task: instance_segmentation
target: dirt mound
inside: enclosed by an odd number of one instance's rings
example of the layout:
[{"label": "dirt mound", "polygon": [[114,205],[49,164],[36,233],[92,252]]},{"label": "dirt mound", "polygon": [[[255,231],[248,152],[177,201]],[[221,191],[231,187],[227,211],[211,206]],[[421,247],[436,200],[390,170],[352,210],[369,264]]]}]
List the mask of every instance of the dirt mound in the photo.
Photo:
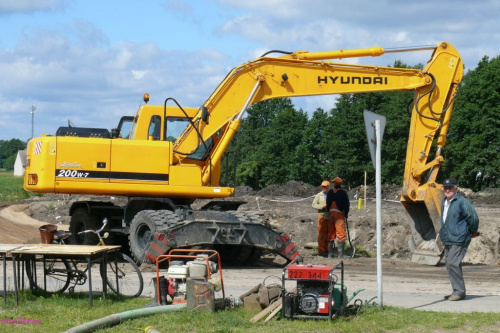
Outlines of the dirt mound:
[{"label": "dirt mound", "polygon": [[500,188],[488,188],[482,191],[478,192],[474,192],[469,189],[460,189],[459,187],[459,191],[465,195],[473,204],[480,205],[494,205],[498,206],[500,203]]},{"label": "dirt mound", "polygon": [[239,186],[235,188],[234,195],[236,197],[238,197],[250,195],[255,195],[255,191],[249,186]]},{"label": "dirt mound", "polygon": [[[395,200],[399,201],[401,194],[401,185],[382,185],[381,194],[383,200]],[[354,199],[363,198],[365,195],[365,186],[361,186],[350,189],[347,191],[350,198]],[[366,196],[368,199],[372,199],[376,198],[376,187],[372,185],[368,185],[366,188]]]},{"label": "dirt mound", "polygon": [[263,197],[283,196],[298,197],[305,197],[312,196],[318,193],[321,189],[320,187],[316,187],[302,182],[296,181],[290,181],[283,184],[277,184],[271,185],[259,191],[257,191],[255,195]]},{"label": "dirt mound", "polygon": [[124,197],[90,196],[82,195],[54,194],[47,194],[42,197],[37,197],[30,203],[27,215],[37,220],[47,223],[63,225],[69,225],[70,220],[69,209],[74,202],[81,201],[87,201],[91,200],[95,201],[112,202],[116,205],[124,205],[128,199]]}]

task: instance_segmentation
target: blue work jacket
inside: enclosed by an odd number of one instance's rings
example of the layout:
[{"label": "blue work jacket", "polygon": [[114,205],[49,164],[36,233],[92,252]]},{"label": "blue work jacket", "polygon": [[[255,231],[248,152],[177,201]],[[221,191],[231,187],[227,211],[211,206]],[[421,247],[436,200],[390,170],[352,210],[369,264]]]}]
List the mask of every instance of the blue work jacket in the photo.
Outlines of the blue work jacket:
[{"label": "blue work jacket", "polygon": [[[452,245],[469,246],[471,239],[471,234],[478,232],[479,219],[475,210],[471,203],[464,197],[457,192],[452,199],[447,213],[446,220],[443,222],[443,216],[441,216],[441,228],[439,233],[441,240],[444,245]],[[442,201],[441,212],[444,212],[444,205],[446,198]]]}]

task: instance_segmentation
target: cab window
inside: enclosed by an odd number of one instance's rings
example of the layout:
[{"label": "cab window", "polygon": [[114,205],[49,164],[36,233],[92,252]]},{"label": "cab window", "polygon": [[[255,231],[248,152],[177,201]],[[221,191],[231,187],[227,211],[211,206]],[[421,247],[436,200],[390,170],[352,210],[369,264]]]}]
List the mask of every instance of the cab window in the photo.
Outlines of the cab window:
[{"label": "cab window", "polygon": [[153,140],[160,140],[161,122],[161,117],[157,115],[155,115],[151,117],[151,119],[148,132],[148,137],[153,137]]},{"label": "cab window", "polygon": [[165,133],[166,133],[166,141],[175,142],[177,138],[181,135],[184,130],[189,123],[189,119],[184,117],[167,117]]}]

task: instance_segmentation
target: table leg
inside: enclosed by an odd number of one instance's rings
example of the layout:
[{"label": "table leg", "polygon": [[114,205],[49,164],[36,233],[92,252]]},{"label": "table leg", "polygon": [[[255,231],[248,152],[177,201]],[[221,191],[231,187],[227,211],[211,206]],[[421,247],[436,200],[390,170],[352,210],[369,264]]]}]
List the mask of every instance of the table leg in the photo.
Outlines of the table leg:
[{"label": "table leg", "polygon": [[92,283],[92,270],[91,272],[92,267],[91,262],[91,258],[89,257],[88,256],[87,261],[89,277],[89,291],[90,305],[92,308],[93,304],[93,300]]},{"label": "table leg", "polygon": [[115,273],[116,291],[117,295],[119,295],[120,289],[119,291],[120,286],[119,288],[118,268],[118,250],[115,250],[115,259],[114,263],[115,267]]},{"label": "table leg", "polygon": [[13,266],[14,278],[14,284],[15,298],[15,302],[17,306],[18,304],[18,290],[17,279],[16,262],[16,255],[13,254],[12,257]]},{"label": "table leg", "polygon": [[[7,302],[7,284],[6,267],[6,255],[7,254],[3,255],[3,277],[4,295],[4,303],[6,306]],[[15,283],[15,280],[14,281]]]},{"label": "table leg", "polygon": [[102,277],[103,289],[103,299],[106,299],[107,291],[107,253],[108,252],[104,251],[102,260],[101,261],[102,266],[104,273]]}]

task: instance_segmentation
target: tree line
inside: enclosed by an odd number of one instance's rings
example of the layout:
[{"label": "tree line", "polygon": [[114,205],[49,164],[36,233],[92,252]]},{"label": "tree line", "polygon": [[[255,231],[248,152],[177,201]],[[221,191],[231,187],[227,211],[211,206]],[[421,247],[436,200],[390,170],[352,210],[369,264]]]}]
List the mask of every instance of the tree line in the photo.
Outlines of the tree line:
[{"label": "tree line", "polygon": [[[369,184],[374,184],[374,172],[367,141],[362,110],[367,110],[386,116],[386,123],[382,146],[382,182],[388,184],[402,184],[410,120],[410,109],[414,91],[383,92],[340,95],[329,112],[319,108],[310,117],[301,109],[297,110],[290,99],[286,98],[263,101],[250,107],[237,135],[231,144],[223,161],[221,182],[233,186],[246,185],[256,189],[293,180],[315,185],[339,175],[347,186],[358,186],[364,183],[364,175],[367,171]],[[448,177],[454,177],[460,186],[477,190],[499,186],[500,166],[499,130],[500,126],[500,56],[490,59],[485,56],[474,70],[470,70],[465,74],[456,98],[445,147],[442,154],[445,159],[438,177],[438,182]],[[409,67],[398,60],[393,67]],[[422,68],[421,64],[413,68]]]},{"label": "tree line", "polygon": [[8,140],[0,140],[0,168],[4,168],[5,170],[10,171],[14,169],[14,164],[17,156],[18,150],[22,150],[26,148],[27,144],[19,139],[12,139]]}]

